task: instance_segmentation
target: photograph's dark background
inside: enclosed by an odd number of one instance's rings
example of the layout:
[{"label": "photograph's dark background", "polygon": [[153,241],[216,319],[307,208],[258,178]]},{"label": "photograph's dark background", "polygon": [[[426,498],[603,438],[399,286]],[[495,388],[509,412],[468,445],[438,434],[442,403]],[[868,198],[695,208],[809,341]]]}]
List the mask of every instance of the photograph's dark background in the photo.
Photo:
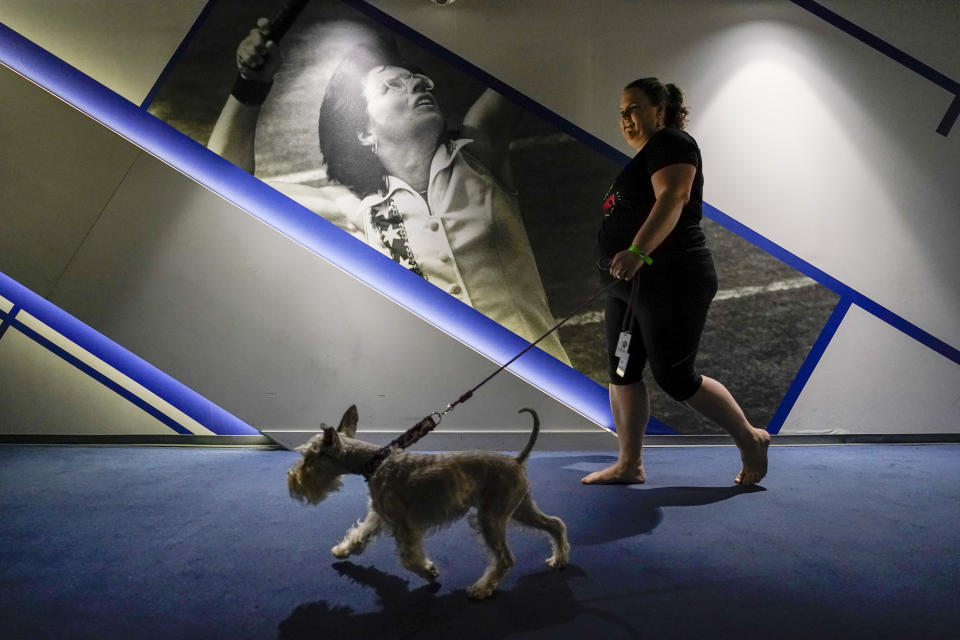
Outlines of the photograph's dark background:
[{"label": "photograph's dark background", "polygon": [[[698,362],[699,370],[727,385],[753,424],[763,427],[769,421],[836,304],[838,296],[714,222],[704,218],[703,224],[716,264],[721,288],[709,314]],[[402,54],[437,82],[434,92],[453,130],[484,87],[478,80],[429,51],[387,31],[339,0],[316,0],[308,4],[284,40],[284,62],[261,113],[256,136],[257,176],[263,179],[328,186],[317,141],[316,122],[325,85],[341,55],[355,42],[377,32],[395,40]],[[513,133],[511,160],[520,195],[521,211],[553,313],[560,319],[593,294],[600,281],[592,264],[593,245],[600,219],[600,202],[621,166],[542,119],[525,112]],[[149,112],[205,145],[235,77],[235,47],[261,16],[274,16],[280,1],[219,0],[199,28],[149,106]],[[601,384],[606,384],[601,301],[560,328],[560,338],[575,368]],[[651,384],[654,415],[681,433],[715,433],[719,430]],[[704,166],[706,202],[710,200],[710,166]],[[610,96],[610,118],[617,118],[618,95]],[[656,70],[638,68],[636,76],[655,75]],[[692,104],[691,119],[696,120],[698,105]]]}]

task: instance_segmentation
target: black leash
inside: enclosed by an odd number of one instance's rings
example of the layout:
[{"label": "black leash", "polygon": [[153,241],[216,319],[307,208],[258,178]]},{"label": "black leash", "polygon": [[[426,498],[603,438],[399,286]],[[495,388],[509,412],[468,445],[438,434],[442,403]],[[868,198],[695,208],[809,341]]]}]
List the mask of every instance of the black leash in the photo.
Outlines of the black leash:
[{"label": "black leash", "polygon": [[393,447],[404,449],[410,446],[425,436],[441,422],[443,416],[451,411],[457,406],[469,400],[478,389],[484,385],[578,313],[615,285],[623,281],[615,279],[603,287],[592,296],[545,333],[504,364],[474,387],[464,393],[456,400],[445,407],[442,412],[434,412],[425,417],[415,425],[389,443],[379,449],[363,468],[362,472],[365,479],[369,479],[389,454]]}]

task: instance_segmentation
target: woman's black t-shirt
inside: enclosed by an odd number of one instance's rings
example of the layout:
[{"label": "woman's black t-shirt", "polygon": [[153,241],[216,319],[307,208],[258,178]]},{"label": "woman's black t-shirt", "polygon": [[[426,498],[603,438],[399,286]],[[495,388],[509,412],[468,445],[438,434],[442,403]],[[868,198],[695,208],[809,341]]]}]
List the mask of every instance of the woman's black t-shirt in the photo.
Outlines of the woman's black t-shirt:
[{"label": "woman's black t-shirt", "polygon": [[658,247],[651,253],[651,257],[705,246],[705,237],[701,228],[703,180],[701,154],[695,141],[688,133],[673,127],[666,127],[656,133],[618,175],[603,202],[603,219],[598,238],[597,254],[601,265],[608,264],[614,255],[630,246],[635,235],[647,218],[656,200],[651,177],[659,169],[677,163],[692,164],[697,168],[689,200],[683,208],[676,226]]}]

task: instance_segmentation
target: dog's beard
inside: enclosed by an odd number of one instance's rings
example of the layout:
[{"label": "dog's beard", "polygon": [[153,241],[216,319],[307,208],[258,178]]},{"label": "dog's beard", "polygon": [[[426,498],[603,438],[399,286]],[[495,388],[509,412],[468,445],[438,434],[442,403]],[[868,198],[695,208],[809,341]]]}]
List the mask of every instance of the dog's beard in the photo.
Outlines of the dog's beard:
[{"label": "dog's beard", "polygon": [[303,464],[299,463],[288,471],[288,487],[291,497],[306,504],[316,505],[323,501],[329,494],[340,490],[342,483],[340,476],[336,475],[324,476],[305,470]]}]

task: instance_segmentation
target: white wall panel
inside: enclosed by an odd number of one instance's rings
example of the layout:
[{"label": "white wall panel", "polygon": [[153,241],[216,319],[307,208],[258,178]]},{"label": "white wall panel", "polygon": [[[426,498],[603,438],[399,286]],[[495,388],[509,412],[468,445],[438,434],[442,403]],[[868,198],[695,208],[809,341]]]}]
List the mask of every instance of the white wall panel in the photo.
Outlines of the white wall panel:
[{"label": "white wall panel", "polygon": [[142,102],[187,33],[207,0],[165,0],[161,1],[125,0],[0,0],[0,22],[11,28],[136,104]]},{"label": "white wall panel", "polygon": [[960,367],[854,305],[848,312],[780,432],[786,434],[886,434],[909,433],[957,433],[960,429]]},{"label": "white wall panel", "polygon": [[132,145],[61,101],[4,67],[0,66],[0,139],[3,151],[0,155],[0,270],[43,296],[48,293],[104,207],[138,152]]}]

